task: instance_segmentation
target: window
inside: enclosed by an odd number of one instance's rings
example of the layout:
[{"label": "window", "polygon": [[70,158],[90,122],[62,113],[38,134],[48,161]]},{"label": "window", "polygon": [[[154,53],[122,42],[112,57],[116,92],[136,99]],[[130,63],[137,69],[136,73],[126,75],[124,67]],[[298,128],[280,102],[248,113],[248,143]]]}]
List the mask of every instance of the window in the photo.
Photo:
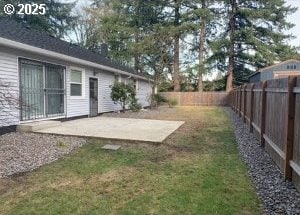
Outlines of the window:
[{"label": "window", "polygon": [[115,74],[114,77],[114,81],[117,82],[122,82],[120,80],[120,76],[117,74]]},{"label": "window", "polygon": [[58,65],[48,63],[29,60],[19,58],[20,70],[20,91],[22,103],[27,105],[21,105],[21,121],[39,119],[43,118],[60,116],[64,116],[65,110],[65,67]]},{"label": "window", "polygon": [[79,70],[71,70],[71,80],[70,84],[71,92],[71,96],[83,96],[83,72]]},{"label": "window", "polygon": [[138,84],[138,80],[134,79],[133,84],[134,88],[137,93],[138,90],[138,86],[139,88]]},{"label": "window", "polygon": [[296,70],[296,68],[297,68],[295,64],[291,65],[287,65],[287,70]]}]

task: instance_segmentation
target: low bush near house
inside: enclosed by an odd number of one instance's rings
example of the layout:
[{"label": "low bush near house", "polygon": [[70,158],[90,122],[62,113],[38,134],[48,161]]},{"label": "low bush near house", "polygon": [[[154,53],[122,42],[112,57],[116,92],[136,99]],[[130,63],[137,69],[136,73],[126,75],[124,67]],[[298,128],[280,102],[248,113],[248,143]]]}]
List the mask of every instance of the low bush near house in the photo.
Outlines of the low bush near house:
[{"label": "low bush near house", "polygon": [[160,105],[168,101],[167,100],[167,99],[160,94],[155,94],[154,96],[153,94],[153,99],[158,103],[156,104]]},{"label": "low bush near house", "polygon": [[122,108],[122,112],[124,112],[126,108],[126,105],[130,105],[135,98],[136,94],[134,87],[131,85],[126,85],[125,83],[121,83],[117,82],[112,86],[111,95],[111,99],[116,103],[120,104]]},{"label": "low bush near house", "polygon": [[148,100],[151,105],[152,108],[156,107],[163,104],[163,103],[167,102],[167,99],[160,94],[151,94],[150,96],[149,94]]},{"label": "low bush near house", "polygon": [[169,107],[172,108],[178,104],[177,100],[173,99],[169,99],[168,102]]},{"label": "low bush near house", "polygon": [[133,111],[134,112],[139,112],[142,108],[142,106],[139,102],[138,104],[138,100],[135,98],[134,97],[131,101],[130,106],[129,104],[129,109]]}]

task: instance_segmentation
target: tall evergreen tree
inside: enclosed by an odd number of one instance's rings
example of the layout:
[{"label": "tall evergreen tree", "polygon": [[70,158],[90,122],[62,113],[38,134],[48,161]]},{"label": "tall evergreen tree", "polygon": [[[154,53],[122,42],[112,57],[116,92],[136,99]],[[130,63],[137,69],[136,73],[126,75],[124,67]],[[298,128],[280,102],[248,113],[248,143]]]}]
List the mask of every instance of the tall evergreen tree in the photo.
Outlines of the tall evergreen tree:
[{"label": "tall evergreen tree", "polygon": [[115,59],[123,62],[135,67],[136,71],[149,72],[153,75],[155,83],[154,86],[159,85],[162,81],[167,79],[172,70],[173,51],[172,30],[169,24],[170,20],[166,18],[167,14],[165,10],[167,8],[168,2],[159,0],[127,0],[123,1],[119,0],[95,0],[92,5],[92,18],[98,29],[99,40],[108,44],[109,48],[110,56]]},{"label": "tall evergreen tree", "polygon": [[216,24],[215,20],[216,18],[215,9],[211,6],[216,2],[213,0],[188,0],[186,5],[188,9],[186,14],[187,18],[185,21],[185,25],[192,26],[188,33],[192,33],[196,39],[195,38],[194,43],[192,46],[192,50],[197,53],[197,58],[198,64],[196,64],[198,68],[198,82],[197,87],[199,92],[202,92],[203,88],[203,76],[206,72],[207,68],[206,56],[207,56],[210,48],[207,40],[213,38],[215,33],[214,32],[216,28]]},{"label": "tall evergreen tree", "polygon": [[[198,91],[201,92],[202,92],[203,88],[203,75],[205,72],[205,51],[206,33],[206,21],[204,17],[201,18],[199,37],[199,63],[198,82]],[[207,4],[206,0],[202,0],[201,3],[201,7],[202,9],[206,9],[207,8],[206,4]]]},{"label": "tall evergreen tree", "polygon": [[[145,47],[142,44],[144,39],[150,31],[153,31],[153,26],[160,21],[161,11],[160,0],[123,0],[125,1],[115,0],[110,1],[106,0],[96,0],[92,5],[93,17],[96,21],[99,34],[98,38],[109,45],[110,53],[111,57],[124,63],[134,66],[137,71],[143,71],[143,55]],[[155,48],[154,46],[149,48]]]},{"label": "tall evergreen tree", "polygon": [[[220,71],[227,72],[227,86],[229,91],[233,84],[237,85],[247,81],[247,77],[257,69],[271,64],[276,60],[281,60],[296,54],[296,50],[285,43],[292,36],[283,34],[285,30],[293,26],[285,20],[287,15],[294,12],[295,8],[284,5],[284,0],[265,1],[261,0],[173,0],[169,2],[158,0],[123,0],[93,0],[93,21],[97,29],[93,36],[93,44],[99,45],[102,41],[108,43],[111,57],[133,66],[141,71],[146,68],[159,73],[157,63],[163,61],[159,58],[163,56],[164,65],[160,69],[164,72],[171,72],[175,91],[180,91],[180,59],[186,59],[180,56],[183,51],[179,45],[190,39],[191,35],[198,39],[193,40],[192,48],[193,54],[197,55],[198,77],[198,91],[202,89],[202,76],[211,65],[215,65]],[[217,34],[218,40],[214,39]]]},{"label": "tall evergreen tree", "polygon": [[287,41],[292,37],[283,32],[294,26],[286,21],[287,15],[295,12],[297,9],[290,6],[286,6],[284,0],[274,0],[270,1],[256,0],[222,0],[223,5],[220,8],[224,16],[224,20],[228,20],[228,23],[221,38],[213,44],[214,50],[214,54],[213,58],[220,69],[227,72],[227,90],[231,89],[233,85],[238,85],[247,81],[247,77],[259,68],[272,64],[276,60],[282,60],[284,56],[296,54],[296,49],[287,45]]},{"label": "tall evergreen tree", "polygon": [[181,16],[180,12],[182,0],[174,0],[174,62],[173,67],[174,69],[173,73],[174,91],[180,91],[180,48],[180,27],[179,29],[180,24]]},{"label": "tall evergreen tree", "polygon": [[[6,0],[4,1],[0,1],[0,16],[8,17],[13,19],[19,22],[24,23],[33,28],[37,30],[43,31],[48,33],[56,37],[61,38],[65,36],[67,32],[71,29],[72,23],[76,20],[77,16],[72,15],[71,13],[76,3],[63,3],[58,0],[29,0],[25,2],[22,0]],[[46,4],[46,15],[18,15],[17,13],[10,15],[4,14],[3,9],[5,4],[11,4],[18,8],[18,4],[25,4],[23,3],[30,4]]]}]

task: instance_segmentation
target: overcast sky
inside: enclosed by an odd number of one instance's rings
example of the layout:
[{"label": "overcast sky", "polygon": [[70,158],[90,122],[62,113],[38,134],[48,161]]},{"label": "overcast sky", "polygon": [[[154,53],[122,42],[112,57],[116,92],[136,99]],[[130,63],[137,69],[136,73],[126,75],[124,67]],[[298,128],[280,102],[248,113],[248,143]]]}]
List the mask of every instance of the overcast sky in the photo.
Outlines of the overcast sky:
[{"label": "overcast sky", "polygon": [[295,24],[296,26],[288,32],[296,36],[296,38],[295,39],[291,41],[291,44],[296,46],[300,46],[300,13],[300,0],[287,0],[287,4],[291,5],[295,7],[298,7],[298,11],[297,11],[292,15],[288,17],[288,21]]}]

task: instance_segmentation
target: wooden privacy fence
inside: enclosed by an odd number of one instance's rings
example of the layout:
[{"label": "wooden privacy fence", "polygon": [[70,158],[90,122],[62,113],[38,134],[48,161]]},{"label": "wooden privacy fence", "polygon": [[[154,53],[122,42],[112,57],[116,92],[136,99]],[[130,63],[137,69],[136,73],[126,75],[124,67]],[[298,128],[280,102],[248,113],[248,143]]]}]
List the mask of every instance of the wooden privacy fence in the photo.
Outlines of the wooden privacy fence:
[{"label": "wooden privacy fence", "polygon": [[168,99],[172,99],[176,100],[179,106],[224,106],[228,105],[228,93],[224,92],[164,92],[160,94]]},{"label": "wooden privacy fence", "polygon": [[265,147],[266,150],[284,174],[285,179],[291,179],[300,191],[300,77],[289,77],[289,78],[269,80],[267,81],[255,84],[249,84],[236,88],[229,93],[229,103],[239,116],[243,118],[244,123],[247,123],[249,127],[249,131],[254,133],[259,140],[262,147]]}]

